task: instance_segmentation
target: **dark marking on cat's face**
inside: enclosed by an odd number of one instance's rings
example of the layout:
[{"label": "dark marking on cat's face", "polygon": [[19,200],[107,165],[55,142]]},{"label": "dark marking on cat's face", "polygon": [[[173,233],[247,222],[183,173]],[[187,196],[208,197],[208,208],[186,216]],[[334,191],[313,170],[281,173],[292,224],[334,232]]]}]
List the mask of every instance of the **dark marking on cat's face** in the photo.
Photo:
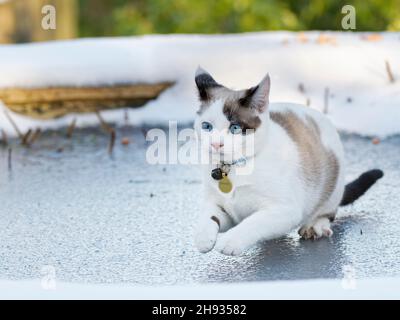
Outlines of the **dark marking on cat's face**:
[{"label": "dark marking on cat's face", "polygon": [[231,124],[239,124],[242,130],[242,134],[246,134],[248,131],[246,130],[251,130],[255,131],[261,124],[261,120],[256,111],[253,109],[246,106],[242,106],[241,99],[236,100],[229,100],[225,102],[223,109],[223,113]]},{"label": "dark marking on cat's face", "polygon": [[258,85],[246,90],[232,90],[225,87],[216,82],[207,72],[199,67],[196,72],[195,81],[197,86],[201,104],[198,113],[201,116],[215,101],[220,100],[223,102],[223,113],[231,125],[240,125],[243,134],[249,133],[248,130],[255,131],[261,124],[261,119],[260,114],[267,110],[269,100],[270,78],[267,74]]},{"label": "dark marking on cat's face", "polygon": [[202,73],[197,75],[196,75],[195,79],[196,85],[198,89],[199,97],[200,101],[205,102],[207,102],[211,100],[211,95],[210,91],[214,88],[218,88],[223,86],[219,84],[207,73]]},{"label": "dark marking on cat's face", "polygon": [[257,90],[259,87],[260,86],[256,86],[254,87],[253,87],[244,91],[244,95],[243,97],[238,100],[240,101],[238,101],[241,106],[244,107],[250,108],[251,106],[252,98],[254,94]]}]

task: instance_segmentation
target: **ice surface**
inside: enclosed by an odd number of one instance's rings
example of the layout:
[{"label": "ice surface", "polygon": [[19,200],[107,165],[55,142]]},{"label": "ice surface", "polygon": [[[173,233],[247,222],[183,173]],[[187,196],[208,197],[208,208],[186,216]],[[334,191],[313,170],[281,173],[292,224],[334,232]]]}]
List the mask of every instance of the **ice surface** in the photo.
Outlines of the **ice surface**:
[{"label": "ice surface", "polygon": [[[241,257],[226,257],[214,252],[205,255],[197,252],[193,245],[193,228],[200,205],[201,176],[196,167],[182,165],[150,166],[145,161],[146,144],[140,128],[123,127],[118,130],[117,143],[112,158],[107,153],[108,136],[97,129],[81,129],[75,131],[72,140],[64,139],[64,131],[47,132],[30,148],[19,147],[15,140],[12,147],[12,169],[8,169],[8,150],[0,147],[0,280],[17,280],[41,278],[43,266],[54,266],[57,281],[85,283],[122,283],[144,285],[191,284],[196,283],[335,278],[341,279],[349,267],[357,278],[386,277],[400,277],[400,192],[400,136],[389,138],[374,146],[370,140],[351,135],[342,135],[346,151],[349,181],[365,170],[377,167],[385,170],[385,177],[354,205],[341,211],[341,217],[335,225],[333,238],[316,241],[301,241],[295,233],[281,239],[261,244]],[[122,136],[130,137],[131,144],[123,147],[119,142]]]}]

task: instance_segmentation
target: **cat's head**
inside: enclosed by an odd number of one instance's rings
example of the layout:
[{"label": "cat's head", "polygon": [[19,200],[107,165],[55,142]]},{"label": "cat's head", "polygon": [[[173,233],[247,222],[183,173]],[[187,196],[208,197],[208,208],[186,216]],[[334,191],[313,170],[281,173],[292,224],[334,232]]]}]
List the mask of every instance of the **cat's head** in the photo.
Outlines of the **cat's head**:
[{"label": "cat's head", "polygon": [[230,161],[235,160],[243,156],[250,157],[257,151],[257,145],[261,144],[263,139],[257,137],[265,133],[268,117],[268,111],[270,84],[270,79],[268,73],[257,86],[244,90],[235,90],[229,89],[215,81],[209,73],[199,67],[196,72],[195,79],[201,104],[195,123],[195,128],[201,141],[202,150],[210,154],[214,157],[222,157],[223,160]]}]

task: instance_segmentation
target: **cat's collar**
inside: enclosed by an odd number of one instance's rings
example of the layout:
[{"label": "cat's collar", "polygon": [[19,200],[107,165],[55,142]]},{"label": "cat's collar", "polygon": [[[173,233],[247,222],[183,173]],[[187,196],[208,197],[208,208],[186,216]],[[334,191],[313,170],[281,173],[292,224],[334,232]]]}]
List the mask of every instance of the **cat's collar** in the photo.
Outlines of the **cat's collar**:
[{"label": "cat's collar", "polygon": [[238,158],[238,159],[233,161],[229,163],[230,162],[221,161],[221,165],[225,165],[232,166],[236,165],[240,166],[244,166],[246,164],[247,160],[247,158],[243,156],[243,157]]},{"label": "cat's collar", "polygon": [[223,178],[225,174],[226,177],[229,173],[232,166],[237,166],[242,167],[247,164],[247,159],[246,157],[242,157],[230,162],[221,161],[219,165],[217,165],[217,167],[211,171],[211,175],[213,179],[218,180],[224,179]]}]

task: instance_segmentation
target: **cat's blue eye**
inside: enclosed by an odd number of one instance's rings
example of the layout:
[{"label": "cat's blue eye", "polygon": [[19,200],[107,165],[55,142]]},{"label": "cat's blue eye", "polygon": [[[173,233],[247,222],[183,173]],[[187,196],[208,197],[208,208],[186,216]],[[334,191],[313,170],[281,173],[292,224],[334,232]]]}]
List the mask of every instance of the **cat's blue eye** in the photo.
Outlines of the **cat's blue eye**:
[{"label": "cat's blue eye", "polygon": [[202,129],[206,131],[212,131],[213,127],[211,123],[207,122],[202,122]]},{"label": "cat's blue eye", "polygon": [[233,134],[238,134],[242,132],[242,129],[240,125],[236,124],[232,124],[230,127],[230,132]]}]

